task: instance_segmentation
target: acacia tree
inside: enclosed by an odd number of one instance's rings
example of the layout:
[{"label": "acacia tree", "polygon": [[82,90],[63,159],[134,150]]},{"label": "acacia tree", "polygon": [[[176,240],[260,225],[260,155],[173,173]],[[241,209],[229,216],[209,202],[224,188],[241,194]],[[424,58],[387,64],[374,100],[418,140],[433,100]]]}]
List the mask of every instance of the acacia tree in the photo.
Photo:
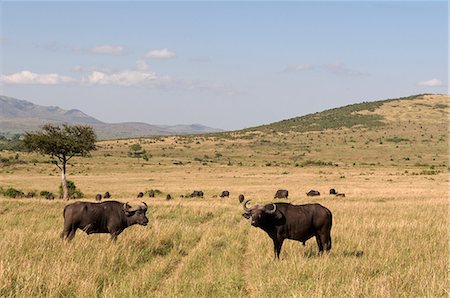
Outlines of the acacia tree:
[{"label": "acacia tree", "polygon": [[40,132],[26,132],[23,141],[25,145],[29,150],[50,155],[54,158],[56,157],[59,161],[55,160],[55,164],[61,171],[62,177],[63,199],[69,200],[66,174],[66,166],[68,161],[75,156],[86,156],[90,151],[95,150],[96,135],[92,127],[83,125],[77,125],[71,126],[64,123],[62,126],[50,124],[45,124]]},{"label": "acacia tree", "polygon": [[138,158],[138,162],[139,164],[139,159],[144,152],[140,150],[142,150],[142,146],[139,144],[134,144],[130,146],[129,145],[129,149],[134,152],[132,153],[131,154],[132,157],[136,157]]}]

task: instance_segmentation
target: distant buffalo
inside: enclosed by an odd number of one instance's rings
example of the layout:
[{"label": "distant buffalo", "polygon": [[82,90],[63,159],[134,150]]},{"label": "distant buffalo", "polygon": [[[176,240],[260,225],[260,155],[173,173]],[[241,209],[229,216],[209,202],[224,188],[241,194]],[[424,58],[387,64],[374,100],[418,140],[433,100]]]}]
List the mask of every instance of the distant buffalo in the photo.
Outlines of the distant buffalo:
[{"label": "distant buffalo", "polygon": [[288,190],[280,189],[278,190],[277,190],[275,195],[274,198],[288,198]]},{"label": "distant buffalo", "polygon": [[167,200],[172,200],[172,196],[169,194],[167,194],[166,199]]},{"label": "distant buffalo", "polygon": [[220,196],[222,198],[229,197],[230,194],[229,191],[225,191],[227,190],[223,191],[222,192]]},{"label": "distant buffalo", "polygon": [[193,191],[193,192],[190,196],[191,198],[196,197],[203,197],[204,195],[203,191]]},{"label": "distant buffalo", "polygon": [[325,207],[319,204],[294,205],[287,203],[275,203],[264,205],[256,205],[251,208],[246,207],[248,200],[243,205],[244,213],[241,215],[247,219],[251,219],[251,225],[260,228],[266,232],[273,241],[274,247],[274,257],[279,258],[282,246],[285,239],[289,239],[304,242],[315,236],[319,251],[319,255],[322,254],[324,249],[328,252],[331,248],[331,241],[332,213]]},{"label": "distant buffalo", "polygon": [[150,198],[154,198],[155,196],[155,192],[152,190],[149,191],[149,196]]},{"label": "distant buffalo", "polygon": [[109,192],[107,192],[109,191],[105,192],[104,197],[103,195],[104,199],[109,199],[111,196]]},{"label": "distant buffalo", "polygon": [[96,201],[101,201],[102,199],[102,195],[101,194],[97,194],[95,198]]},{"label": "distant buffalo", "polygon": [[338,193],[337,192],[336,197],[345,197],[345,194],[343,193]]},{"label": "distant buffalo", "polygon": [[26,196],[28,198],[33,198],[35,194],[34,192],[28,192]]},{"label": "distant buffalo", "polygon": [[139,192],[137,196],[137,198],[141,198],[145,195],[144,194],[143,192]]},{"label": "distant buffalo", "polygon": [[331,190],[330,188],[329,194],[332,195],[336,195],[337,193],[335,189],[333,187]]},{"label": "distant buffalo", "polygon": [[101,203],[77,202],[67,205],[64,209],[63,215],[64,219],[64,227],[60,237],[63,239],[72,240],[77,229],[81,229],[88,234],[99,233],[109,233],[112,240],[116,240],[117,236],[126,228],[135,224],[139,224],[145,226],[148,224],[148,219],[146,216],[147,206],[143,201],[141,206],[132,207],[127,202],[126,204],[116,201],[106,201]]},{"label": "distant buffalo", "polygon": [[239,203],[242,203],[243,202],[245,198],[243,194],[240,194],[238,198],[239,199]]},{"label": "distant buffalo", "polygon": [[315,190],[311,190],[307,193],[305,194],[308,196],[320,196],[320,192]]},{"label": "distant buffalo", "polygon": [[48,193],[46,197],[47,200],[54,200],[54,195],[52,193]]}]

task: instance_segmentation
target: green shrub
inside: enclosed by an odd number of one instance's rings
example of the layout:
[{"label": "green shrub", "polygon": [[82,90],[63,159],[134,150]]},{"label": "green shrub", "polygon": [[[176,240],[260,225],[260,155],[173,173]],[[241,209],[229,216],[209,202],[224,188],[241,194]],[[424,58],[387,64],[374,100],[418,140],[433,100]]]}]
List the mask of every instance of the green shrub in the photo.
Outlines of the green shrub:
[{"label": "green shrub", "polygon": [[11,198],[15,198],[23,196],[24,194],[23,192],[13,188],[8,188],[5,192],[4,190],[4,195]]},{"label": "green shrub", "polygon": [[[69,198],[76,199],[83,198],[84,196],[84,195],[80,190],[76,188],[76,186],[74,182],[70,180],[67,180],[67,185]],[[59,193],[62,198],[63,195],[63,190],[62,183],[59,187]]]},{"label": "green shrub", "polygon": [[42,197],[46,197],[51,193],[48,191],[42,191],[38,194]]}]

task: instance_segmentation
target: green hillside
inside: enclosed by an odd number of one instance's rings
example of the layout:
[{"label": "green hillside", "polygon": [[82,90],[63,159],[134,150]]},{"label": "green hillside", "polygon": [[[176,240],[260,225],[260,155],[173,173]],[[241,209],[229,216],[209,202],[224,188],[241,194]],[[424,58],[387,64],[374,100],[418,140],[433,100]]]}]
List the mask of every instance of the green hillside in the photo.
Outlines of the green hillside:
[{"label": "green hillside", "polygon": [[331,109],[315,113],[280,121],[266,125],[258,126],[253,128],[245,129],[244,132],[253,131],[270,131],[274,130],[278,132],[287,132],[292,131],[297,132],[320,131],[328,129],[335,129],[343,127],[350,128],[355,126],[368,127],[376,127],[386,125],[383,121],[384,117],[380,115],[374,114],[370,115],[358,114],[358,112],[365,111],[373,112],[385,104],[397,101],[415,100],[423,98],[426,94],[412,96],[393,99],[389,99],[370,102],[364,102]]}]

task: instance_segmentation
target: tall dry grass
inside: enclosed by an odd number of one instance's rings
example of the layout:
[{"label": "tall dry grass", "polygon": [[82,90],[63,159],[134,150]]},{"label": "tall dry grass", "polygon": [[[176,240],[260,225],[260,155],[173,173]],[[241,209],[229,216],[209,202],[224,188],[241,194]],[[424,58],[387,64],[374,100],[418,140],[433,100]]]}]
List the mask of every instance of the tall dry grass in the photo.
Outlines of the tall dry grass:
[{"label": "tall dry grass", "polygon": [[[0,297],[137,297],[448,297],[448,164],[448,108],[440,108],[448,97],[441,97],[420,102],[404,101],[377,111],[391,121],[388,126],[369,129],[340,129],[329,131],[299,133],[233,134],[219,136],[174,137],[100,142],[98,151],[93,152],[91,158],[73,158],[67,174],[87,196],[86,200],[93,200],[96,193],[110,192],[113,199],[133,202],[138,192],[157,188],[164,193],[155,199],[143,198],[149,206],[150,226],[134,226],[124,231],[113,244],[107,235],[86,235],[79,230],[72,243],[62,242],[59,238],[63,223],[62,212],[65,202],[58,200],[0,198]],[[295,204],[319,202],[333,211],[332,248],[330,255],[318,257],[315,240],[311,239],[303,247],[299,242],[286,241],[279,261],[273,260],[272,242],[264,232],[251,226],[242,216],[242,208],[236,200],[240,192],[255,203],[271,202],[277,188],[287,188],[290,194],[288,201]],[[18,158],[26,162],[0,167],[0,188],[14,187],[25,192],[46,190],[57,192],[60,181],[59,171],[48,162],[50,157],[20,152]],[[138,142],[152,156],[148,162],[128,157],[129,145]],[[179,198],[194,190],[204,190],[205,199]],[[331,187],[346,194],[345,199],[327,195]],[[226,188],[232,193],[229,199],[212,198]],[[309,198],[304,193],[314,188],[322,193],[321,197]],[[163,197],[170,192],[174,199],[166,203]],[[16,152],[1,152],[1,157],[14,156]],[[403,112],[411,110],[411,114],[406,117]]]},{"label": "tall dry grass", "polygon": [[62,210],[65,202],[58,201],[1,199],[0,204],[1,223],[0,256],[0,296],[34,297],[39,296],[104,296],[113,297],[136,296],[177,297],[228,297],[232,296],[267,297],[281,296],[286,297],[438,297],[447,295],[448,245],[448,206],[446,198],[411,199],[402,197],[381,199],[371,201],[356,197],[348,201],[327,197],[317,200],[333,211],[334,223],[332,230],[333,246],[330,256],[318,257],[314,239],[309,240],[305,247],[294,241],[285,241],[280,261],[273,260],[272,242],[263,231],[251,227],[241,215],[242,210],[235,199],[178,199],[165,203],[161,197],[150,202],[149,216],[151,223],[148,227],[134,226],[124,231],[114,244],[107,235],[86,235],[79,230],[72,243],[63,242],[58,238],[62,227]]}]

